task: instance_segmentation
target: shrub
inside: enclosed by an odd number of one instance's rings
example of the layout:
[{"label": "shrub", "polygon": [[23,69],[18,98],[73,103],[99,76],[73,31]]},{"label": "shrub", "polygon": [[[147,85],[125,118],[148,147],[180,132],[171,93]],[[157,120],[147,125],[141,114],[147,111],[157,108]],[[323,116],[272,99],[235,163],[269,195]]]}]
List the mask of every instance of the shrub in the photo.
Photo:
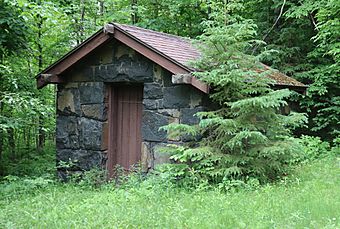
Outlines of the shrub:
[{"label": "shrub", "polygon": [[79,174],[74,174],[73,179],[73,181],[77,181],[80,186],[84,186],[94,188],[98,188],[100,187],[107,182],[107,171],[99,168],[94,168],[88,171],[84,171],[83,173]]},{"label": "shrub", "polygon": [[299,141],[302,146],[303,153],[299,154],[300,158],[296,158],[296,162],[308,162],[321,158],[328,156],[331,154],[331,147],[329,143],[327,142],[322,141],[320,137],[316,137],[304,135],[300,137]]}]

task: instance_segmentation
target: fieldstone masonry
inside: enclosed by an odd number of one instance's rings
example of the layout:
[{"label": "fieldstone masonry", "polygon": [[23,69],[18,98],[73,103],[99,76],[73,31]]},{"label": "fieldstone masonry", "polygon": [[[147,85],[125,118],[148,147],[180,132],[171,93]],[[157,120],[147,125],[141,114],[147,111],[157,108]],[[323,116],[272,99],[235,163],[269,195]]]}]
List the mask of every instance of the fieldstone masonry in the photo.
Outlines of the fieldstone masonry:
[{"label": "fieldstone masonry", "polygon": [[[159,152],[159,148],[168,143],[179,143],[187,139],[167,139],[165,131],[159,131],[159,127],[172,123],[179,123],[194,124],[199,121],[193,115],[197,112],[205,109],[206,95],[189,85],[174,85],[171,81],[171,73],[121,43],[115,41],[103,46],[74,66],[64,76],[69,82],[58,85],[57,98],[57,132],[56,136],[57,150],[57,162],[63,161],[75,164],[71,169],[78,171],[88,170],[94,167],[105,167],[107,156],[108,128],[108,90],[113,83],[139,83],[144,85],[142,127],[142,163],[146,171],[153,169],[156,164],[167,162],[169,156]],[[61,168],[58,173],[61,177],[65,176],[66,169]]]}]

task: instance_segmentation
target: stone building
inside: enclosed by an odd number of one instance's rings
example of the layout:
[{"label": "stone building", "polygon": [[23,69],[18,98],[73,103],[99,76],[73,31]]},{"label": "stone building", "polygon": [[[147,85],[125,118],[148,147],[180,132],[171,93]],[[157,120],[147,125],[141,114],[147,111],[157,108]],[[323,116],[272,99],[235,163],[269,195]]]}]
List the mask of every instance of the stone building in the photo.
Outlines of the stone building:
[{"label": "stone building", "polygon": [[[94,167],[106,168],[111,175],[116,164],[128,168],[140,161],[146,171],[153,168],[157,164],[167,161],[167,157],[157,151],[165,144],[184,141],[183,139],[168,139],[165,132],[159,130],[160,127],[172,123],[196,124],[198,121],[194,114],[199,111],[205,110],[209,105],[208,93],[209,87],[189,74],[194,71],[187,63],[200,57],[199,52],[192,46],[190,41],[184,38],[131,26],[113,23],[106,26],[38,75],[36,80],[39,89],[50,83],[57,84],[57,117],[56,140],[57,161],[74,162],[73,170],[78,171],[88,170]],[[293,79],[279,73],[273,76],[277,83],[276,87],[291,87],[297,89],[303,89],[304,85]],[[63,176],[65,172],[61,167],[58,175]]]}]

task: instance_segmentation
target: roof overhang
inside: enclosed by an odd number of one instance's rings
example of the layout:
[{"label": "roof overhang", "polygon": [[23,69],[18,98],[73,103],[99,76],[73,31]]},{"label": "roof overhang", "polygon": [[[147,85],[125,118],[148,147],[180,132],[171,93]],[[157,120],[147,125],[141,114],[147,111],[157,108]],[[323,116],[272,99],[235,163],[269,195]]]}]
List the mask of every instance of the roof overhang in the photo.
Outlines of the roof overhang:
[{"label": "roof overhang", "polygon": [[[44,70],[36,76],[37,84],[38,89],[42,88],[48,84],[58,84],[67,82],[67,78],[63,73],[93,51],[98,47],[114,39],[119,41],[172,73],[172,82],[175,84],[188,84],[205,93],[209,93],[209,86],[196,78],[191,74],[194,70],[170,57],[142,40],[133,35],[119,26],[119,24],[109,23],[89,38],[76,47],[53,64]],[[277,76],[289,78],[294,81],[291,85],[276,83],[273,87],[280,88],[289,88],[298,92],[305,93],[307,86],[281,73],[275,75]],[[264,70],[267,70],[271,68],[264,65]]]},{"label": "roof overhang", "polygon": [[108,41],[112,39],[112,37],[101,30],[93,35],[75,48],[69,52],[57,61],[44,70],[36,76],[37,83],[37,87],[40,89],[48,84],[52,83],[56,84],[65,82],[65,79],[60,76],[64,72],[80,60],[86,56],[98,47]]},{"label": "roof overhang", "polygon": [[297,92],[301,94],[306,95],[306,90],[307,90],[309,86],[305,85],[302,86],[290,85],[277,84],[273,85],[273,88],[276,89],[283,89],[287,88],[293,91]]},{"label": "roof overhang", "polygon": [[[189,68],[162,53],[120,28],[116,24],[110,23],[105,25],[103,29],[99,31],[54,63],[36,76],[37,84],[38,89],[42,88],[48,84],[57,84],[66,82],[66,79],[60,76],[67,70],[98,47],[111,40],[116,39],[159,65],[173,74],[173,77],[178,74],[187,74],[191,72]],[[205,93],[209,93],[209,86],[192,76],[191,79],[180,83],[183,84],[189,84]]]}]

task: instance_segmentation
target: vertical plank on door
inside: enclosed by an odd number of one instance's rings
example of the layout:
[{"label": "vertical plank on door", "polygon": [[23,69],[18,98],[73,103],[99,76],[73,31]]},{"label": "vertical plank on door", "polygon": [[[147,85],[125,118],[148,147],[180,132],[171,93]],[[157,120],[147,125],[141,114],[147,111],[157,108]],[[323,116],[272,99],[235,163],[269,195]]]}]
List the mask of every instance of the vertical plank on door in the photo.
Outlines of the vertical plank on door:
[{"label": "vertical plank on door", "polygon": [[110,123],[109,142],[108,168],[110,177],[113,175],[113,170],[116,164],[128,169],[133,165],[139,162],[141,158],[141,140],[142,142],[141,133],[142,109],[143,85],[116,85],[118,86],[113,86],[110,94],[109,123]]}]

